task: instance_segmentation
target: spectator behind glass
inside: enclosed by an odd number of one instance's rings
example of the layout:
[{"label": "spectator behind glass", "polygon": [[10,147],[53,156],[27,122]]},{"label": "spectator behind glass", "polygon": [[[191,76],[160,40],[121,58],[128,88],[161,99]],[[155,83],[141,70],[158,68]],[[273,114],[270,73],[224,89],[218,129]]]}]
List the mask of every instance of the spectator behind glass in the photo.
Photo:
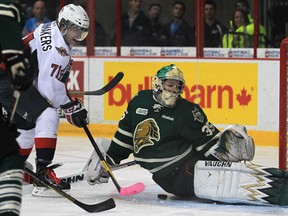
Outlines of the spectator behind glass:
[{"label": "spectator behind glass", "polygon": [[162,25],[159,21],[160,16],[162,12],[162,7],[160,4],[154,3],[149,5],[148,13],[147,13],[151,23],[152,27],[152,34],[151,41],[149,45],[152,46],[160,46],[160,38],[162,29]]},{"label": "spectator behind glass", "polygon": [[[235,9],[241,9],[245,11],[247,15],[249,22],[252,25],[253,25],[253,35],[254,33],[254,19],[251,14],[250,11],[250,6],[248,1],[246,0],[236,0],[235,5]],[[259,32],[260,36],[259,41],[260,39],[260,43],[259,47],[263,48],[266,47],[266,30],[263,26],[259,24]],[[231,20],[230,22],[230,26],[232,24]],[[250,27],[252,28],[252,26],[251,25]]]},{"label": "spectator behind glass", "polygon": [[237,0],[235,3],[235,9],[243,9],[246,13],[250,23],[254,22],[254,20],[250,12],[250,6],[248,1],[246,0]]},{"label": "spectator behind glass", "polygon": [[[206,0],[205,3],[204,13],[205,17],[205,28],[204,32],[205,34],[204,43],[204,47],[220,47],[223,35],[228,32],[228,29],[221,23],[216,19],[216,11],[217,7],[215,2],[212,0]],[[195,31],[196,33],[196,27],[194,24],[193,28],[194,36],[196,36]],[[193,38],[193,45],[195,45],[195,38]]]},{"label": "spectator behind glass", "polygon": [[[145,46],[149,45],[149,43],[151,36],[152,30],[151,23],[149,19],[141,9],[142,4],[143,0],[129,0],[129,11],[123,14],[122,17],[122,46]],[[113,41],[115,42],[116,35],[115,34]]]},{"label": "spectator behind glass", "polygon": [[250,23],[248,17],[246,13],[243,9],[236,9],[233,14],[232,19],[232,27],[228,33],[223,36],[222,42],[222,46],[225,48],[245,48],[252,47],[252,43],[253,39],[252,34],[248,34],[247,27]]},{"label": "spectator behind glass", "polygon": [[34,1],[32,0],[21,0],[21,2],[19,2],[21,6],[22,12],[23,10],[25,20],[27,20],[33,16],[32,10],[32,6]]},{"label": "spectator behind glass", "polygon": [[23,29],[22,35],[25,36],[29,33],[34,31],[41,23],[47,23],[52,21],[46,17],[46,6],[45,2],[41,0],[38,0],[34,2],[32,12],[34,16],[34,17],[27,20]]},{"label": "spectator behind glass", "polygon": [[182,2],[176,2],[173,4],[172,13],[172,20],[168,23],[163,26],[163,30],[161,36],[162,45],[165,46],[192,46],[193,44],[193,38],[192,29],[188,23],[183,19],[183,17],[185,13],[185,4]]}]

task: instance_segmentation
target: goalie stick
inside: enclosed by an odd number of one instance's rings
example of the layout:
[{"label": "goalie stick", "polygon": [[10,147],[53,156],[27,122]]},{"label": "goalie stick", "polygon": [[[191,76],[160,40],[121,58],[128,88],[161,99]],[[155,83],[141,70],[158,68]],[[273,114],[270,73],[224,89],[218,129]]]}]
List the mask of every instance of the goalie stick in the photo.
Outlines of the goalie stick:
[{"label": "goalie stick", "polygon": [[65,198],[71,201],[72,202],[76,205],[88,212],[92,213],[97,212],[105,211],[113,208],[116,207],[115,201],[111,198],[99,203],[93,204],[86,204],[79,201],[65,192],[59,188],[48,182],[45,182],[38,178],[38,176],[33,171],[26,167],[25,166],[25,171],[30,175],[39,183],[44,186],[49,188],[53,190]]},{"label": "goalie stick", "polygon": [[122,79],[124,77],[124,73],[122,72],[118,72],[116,75],[110,82],[100,89],[92,91],[70,91],[70,94],[79,95],[102,95],[106,93],[116,86]]},{"label": "goalie stick", "polygon": [[134,195],[140,193],[145,189],[145,185],[142,183],[136,183],[133,185],[129,186],[125,188],[121,187],[114,176],[110,168],[100,150],[95,141],[88,128],[86,124],[82,121],[82,126],[84,129],[87,135],[97,154],[101,161],[102,165],[102,166],[108,173],[117,189],[120,195],[125,196]]},{"label": "goalie stick", "polygon": [[[73,174],[67,175],[59,178],[62,180],[68,183],[76,183],[82,181],[84,181],[88,179],[87,172],[86,168],[87,170],[86,164],[85,167],[80,172]],[[111,170],[117,170],[125,168],[131,166],[135,165],[137,163],[134,161],[129,161],[129,162],[113,166],[111,166]],[[31,194],[34,188],[34,186],[31,182],[30,184],[23,185],[23,192],[22,190],[23,195]],[[49,167],[52,169],[54,169],[62,165],[63,164],[55,164]]]}]

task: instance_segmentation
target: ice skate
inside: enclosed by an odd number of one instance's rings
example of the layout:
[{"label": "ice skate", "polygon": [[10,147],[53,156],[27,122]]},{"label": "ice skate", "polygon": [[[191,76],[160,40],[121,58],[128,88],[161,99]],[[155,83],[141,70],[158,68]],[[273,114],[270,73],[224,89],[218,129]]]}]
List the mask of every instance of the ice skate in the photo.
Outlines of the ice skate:
[{"label": "ice skate", "polygon": [[[43,161],[42,163],[36,160],[37,172],[38,173],[36,173],[39,179],[48,184],[51,184],[57,187],[66,192],[68,192],[71,188],[70,184],[62,180],[57,177],[55,172],[54,172],[53,168],[55,168],[55,165],[53,165],[43,166]],[[33,182],[34,188],[32,192],[33,197],[34,196],[45,196],[43,197],[49,196],[57,197],[61,196],[52,190],[42,185],[40,181],[34,180]]]}]

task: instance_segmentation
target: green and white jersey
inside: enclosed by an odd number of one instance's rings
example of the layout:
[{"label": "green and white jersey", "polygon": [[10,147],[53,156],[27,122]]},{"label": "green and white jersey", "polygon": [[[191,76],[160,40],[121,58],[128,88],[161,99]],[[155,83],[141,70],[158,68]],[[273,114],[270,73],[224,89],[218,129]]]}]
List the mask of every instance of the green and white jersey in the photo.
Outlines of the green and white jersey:
[{"label": "green and white jersey", "polygon": [[127,158],[133,152],[135,161],[141,166],[157,176],[163,176],[173,171],[178,166],[193,157],[197,148],[203,150],[201,147],[214,137],[219,131],[213,124],[209,123],[205,114],[199,105],[190,102],[184,99],[179,99],[175,108],[167,108],[159,104],[154,98],[152,90],[145,90],[139,92],[129,103],[127,109],[119,122],[118,129],[113,139],[110,147],[108,151],[108,160],[117,164],[122,160]]},{"label": "green and white jersey", "polygon": [[22,34],[22,30],[23,22],[22,15],[23,15],[20,10],[20,6],[16,4],[12,4],[11,1],[4,0],[0,0],[0,50],[2,54],[23,54]]}]

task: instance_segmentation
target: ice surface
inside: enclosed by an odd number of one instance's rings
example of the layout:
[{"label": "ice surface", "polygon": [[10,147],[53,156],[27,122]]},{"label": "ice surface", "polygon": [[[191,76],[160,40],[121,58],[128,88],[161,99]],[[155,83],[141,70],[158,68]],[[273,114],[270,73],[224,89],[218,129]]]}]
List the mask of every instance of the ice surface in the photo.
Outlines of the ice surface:
[{"label": "ice surface", "polygon": [[[70,194],[83,203],[91,204],[100,202],[112,197],[116,203],[116,208],[104,212],[94,213],[89,213],[80,208],[65,198],[41,198],[28,195],[23,196],[21,216],[80,216],[89,215],[142,216],[146,215],[169,216],[228,216],[245,216],[288,215],[288,208],[280,207],[276,206],[274,207],[239,205],[216,204],[212,202],[205,202],[197,200],[190,201],[178,200],[171,196],[166,200],[158,200],[157,194],[166,194],[163,190],[152,181],[150,173],[136,165],[119,170],[112,171],[118,182],[123,188],[141,181],[146,185],[146,189],[142,193],[131,196],[121,197],[111,180],[106,184],[90,186],[86,181],[71,184],[72,188]],[[54,163],[61,162],[65,164],[55,170],[58,176],[62,176],[76,173],[81,171],[81,170],[92,153],[93,149],[87,137],[59,137]],[[256,155],[253,163],[263,164],[261,165],[278,166],[278,149],[273,147],[256,147]],[[34,165],[35,152],[33,151],[29,159],[30,162]]]}]

